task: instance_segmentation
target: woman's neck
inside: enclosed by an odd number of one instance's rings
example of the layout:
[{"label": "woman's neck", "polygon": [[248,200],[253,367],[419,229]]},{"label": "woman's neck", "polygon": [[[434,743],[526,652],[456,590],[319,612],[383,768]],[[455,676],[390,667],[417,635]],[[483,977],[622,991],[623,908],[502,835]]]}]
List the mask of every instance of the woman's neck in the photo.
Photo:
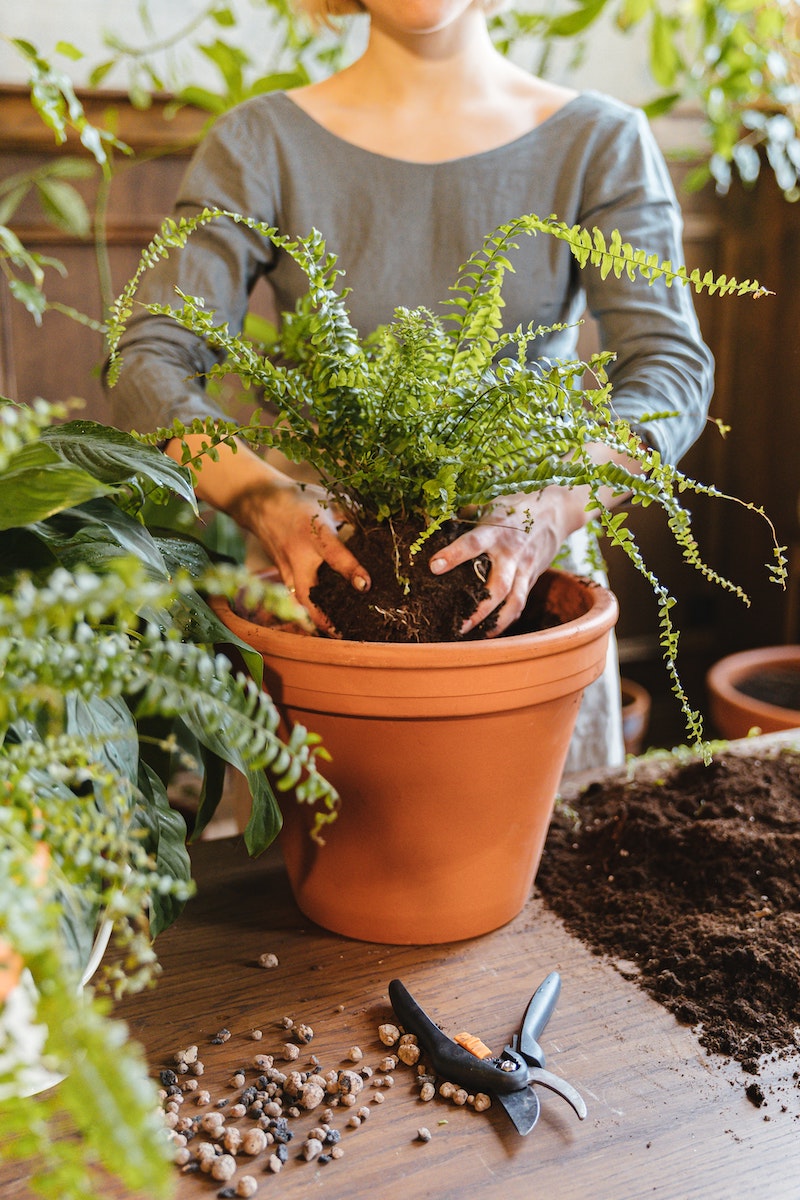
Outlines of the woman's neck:
[{"label": "woman's neck", "polygon": [[439,102],[457,106],[461,98],[474,102],[499,73],[504,74],[508,65],[495,48],[489,35],[484,14],[473,6],[440,30],[413,33],[388,25],[375,16],[371,19],[368,45],[362,57],[342,76],[342,80],[375,102],[428,110]]},{"label": "woman's neck", "polygon": [[362,56],[349,67],[320,82],[294,91],[291,95],[306,112],[329,131],[362,148],[408,161],[437,162],[473,155],[514,140],[541,123],[575,94],[538,80],[502,56],[492,44],[482,10],[474,4],[440,29],[416,32],[393,20],[391,8],[385,21],[372,12],[368,44]]}]

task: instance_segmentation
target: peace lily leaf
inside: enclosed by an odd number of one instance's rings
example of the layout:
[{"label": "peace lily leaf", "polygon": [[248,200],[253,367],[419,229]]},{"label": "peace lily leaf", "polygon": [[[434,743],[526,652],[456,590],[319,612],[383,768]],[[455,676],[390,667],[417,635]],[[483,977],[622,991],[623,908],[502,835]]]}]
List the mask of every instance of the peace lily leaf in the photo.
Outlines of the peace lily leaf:
[{"label": "peace lily leaf", "polygon": [[101,498],[67,510],[55,520],[39,523],[33,528],[36,535],[47,544],[63,566],[72,571],[81,565],[93,571],[102,572],[122,555],[131,556],[146,568],[151,578],[167,580],[170,574],[156,542],[146,527],[132,517],[109,499]]},{"label": "peace lily leaf", "polygon": [[78,420],[47,429],[41,437],[67,461],[106,483],[120,484],[141,475],[155,485],[174,492],[196,509],[194,493],[187,473],[170,458],[153,447],[144,444],[128,434],[92,421]]},{"label": "peace lily leaf", "polygon": [[[206,732],[198,728],[190,714],[186,723],[201,743],[221,760],[228,763],[246,776],[252,797],[252,810],[245,832],[245,841],[249,854],[259,854],[274,841],[280,831],[283,821],[279,805],[264,770],[251,770],[238,750],[217,737],[209,737]],[[198,838],[214,814],[216,807],[215,797],[204,792],[197,815],[193,837]]]},{"label": "peace lily leaf", "polygon": [[68,731],[77,735],[91,745],[95,756],[114,774],[133,783],[137,780],[138,766],[138,742],[136,725],[127,704],[119,697],[93,697],[91,702],[72,692],[66,699],[66,726]]},{"label": "peace lily leaf", "polygon": [[34,523],[90,499],[111,494],[115,489],[79,468],[72,466],[44,441],[27,444],[15,455],[9,467],[0,477],[0,530]]},{"label": "peace lily leaf", "polygon": [[[186,846],[186,824],[182,815],[170,805],[164,783],[149,766],[142,762],[139,768],[138,784],[143,803],[136,807],[137,825],[147,831],[145,846],[154,857],[158,873],[174,880],[185,881],[188,893],[191,882],[191,865]],[[151,895],[150,912],[151,935],[155,938],[176,919],[185,905],[185,896],[156,893]]]}]

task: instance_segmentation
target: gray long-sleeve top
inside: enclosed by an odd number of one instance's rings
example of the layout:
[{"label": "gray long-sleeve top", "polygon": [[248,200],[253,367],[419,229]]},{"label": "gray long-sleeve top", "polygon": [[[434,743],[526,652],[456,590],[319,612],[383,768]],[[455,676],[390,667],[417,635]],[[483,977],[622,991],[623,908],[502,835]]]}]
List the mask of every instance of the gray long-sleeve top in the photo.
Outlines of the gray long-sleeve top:
[{"label": "gray long-sleeve top", "polygon": [[[623,234],[624,240],[676,263],[682,262],[682,218],[663,158],[641,112],[595,92],[582,93],[533,130],[496,149],[440,163],[410,163],[360,149],[325,130],[285,93],[272,93],[245,102],[218,120],[197,151],[180,187],[175,216],[190,216],[208,205],[244,213],[295,237],[318,227],[345,271],[351,320],[362,335],[391,319],[396,306],[438,308],[465,260],[498,225],[527,212]],[[587,307],[598,322],[602,346],[617,353],[610,370],[616,411],[634,425],[646,413],[674,411],[680,415],[647,426],[647,436],[667,460],[676,462],[697,437],[705,420],[713,382],[713,361],[701,338],[688,287],[601,277],[592,266],[581,270],[564,244],[549,236],[521,237],[504,289],[506,327],[577,322]],[[229,221],[216,221],[190,237],[188,247],[146,274],[138,299],[174,301],[176,287],[203,300],[236,330],[242,326],[252,289],[261,276],[269,281],[278,311],[289,310],[306,289],[300,269],[261,237]],[[117,386],[109,391],[113,422],[121,428],[145,431],[218,413],[197,379],[214,362],[210,350],[170,320],[142,314],[133,319],[122,344],[123,370]],[[539,338],[534,347],[545,357],[573,357],[579,332],[573,328]]]}]

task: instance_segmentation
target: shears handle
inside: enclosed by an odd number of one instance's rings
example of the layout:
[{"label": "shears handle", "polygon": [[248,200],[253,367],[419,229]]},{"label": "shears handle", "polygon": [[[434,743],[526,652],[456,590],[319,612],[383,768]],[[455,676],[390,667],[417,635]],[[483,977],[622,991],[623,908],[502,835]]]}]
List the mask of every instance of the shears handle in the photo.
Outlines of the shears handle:
[{"label": "shears handle", "polygon": [[545,1068],[545,1055],[538,1040],[554,1011],[560,994],[561,986],[561,979],[558,972],[552,971],[544,980],[532,997],[525,1014],[519,1035],[515,1036],[512,1042],[512,1048],[520,1053],[529,1065]]},{"label": "shears handle", "polygon": [[471,1091],[483,1091],[500,1095],[521,1091],[528,1083],[527,1064],[512,1050],[506,1052],[501,1062],[507,1066],[498,1065],[498,1060],[480,1059],[446,1036],[417,1003],[399,979],[389,983],[389,997],[398,1020],[407,1032],[414,1034],[426,1057],[427,1064],[438,1075]]}]

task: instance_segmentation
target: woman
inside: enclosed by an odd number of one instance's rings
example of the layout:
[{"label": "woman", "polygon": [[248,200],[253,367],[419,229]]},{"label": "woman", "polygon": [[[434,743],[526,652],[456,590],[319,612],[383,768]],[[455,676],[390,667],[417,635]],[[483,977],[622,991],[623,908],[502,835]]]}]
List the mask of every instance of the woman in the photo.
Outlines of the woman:
[{"label": "woman", "polygon": [[[603,96],[572,91],[530,76],[496,51],[487,32],[485,0],[305,0],[313,16],[366,10],[370,19],[367,49],[354,64],[320,83],[247,101],[218,121],[192,161],[178,199],[179,216],[215,206],[252,215],[294,236],[317,226],[345,269],[352,319],[362,335],[390,318],[396,305],[436,307],[465,259],[497,225],[528,211],[624,233],[624,239],[676,262],[681,259],[679,212],[666,170],[642,114]],[[518,250],[504,293],[509,329],[521,322],[548,325],[578,321],[587,297],[605,345],[618,353],[611,373],[617,411],[635,426],[650,412],[674,412],[674,417],[647,425],[647,438],[667,459],[677,460],[703,425],[711,389],[711,357],[701,341],[688,292],[579,273],[567,248],[551,239],[531,237]],[[360,590],[369,589],[369,577],[337,535],[335,517],[320,490],[299,485],[245,447],[202,466],[197,492],[253,534],[321,628],[327,623],[308,598],[322,559]],[[495,637],[518,617],[536,580],[570,537],[574,564],[580,566],[582,533],[589,518],[584,490],[553,487],[532,496],[507,497],[429,564],[441,573],[483,552],[492,560],[489,593],[463,632],[499,608]],[[257,279],[268,279],[279,311],[291,308],[304,287],[300,271],[261,239],[231,222],[213,222],[147,281],[147,296],[172,299],[176,285],[238,327]],[[123,344],[123,373],[110,397],[118,425],[155,428],[214,412],[197,379],[212,361],[208,350],[167,320],[144,317],[133,322]],[[611,663],[604,685],[584,704],[569,768],[619,762],[621,754],[617,667]],[[577,337],[575,328],[549,334],[540,344],[540,354],[570,355]]]}]

